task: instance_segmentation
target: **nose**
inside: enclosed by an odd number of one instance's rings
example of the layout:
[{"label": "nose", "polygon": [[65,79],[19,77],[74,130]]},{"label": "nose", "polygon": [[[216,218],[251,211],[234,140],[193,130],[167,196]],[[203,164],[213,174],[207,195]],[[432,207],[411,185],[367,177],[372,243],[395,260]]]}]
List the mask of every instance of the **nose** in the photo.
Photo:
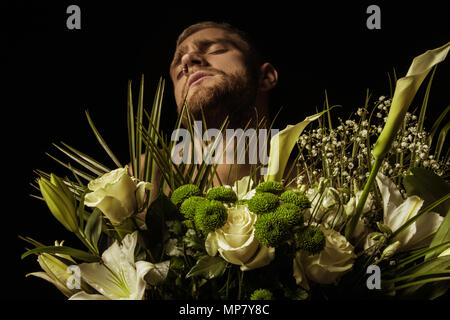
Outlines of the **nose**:
[{"label": "nose", "polygon": [[183,68],[183,72],[185,75],[189,74],[190,70],[195,66],[200,67],[205,66],[207,63],[203,56],[199,53],[195,52],[191,52],[183,55],[181,61]]}]

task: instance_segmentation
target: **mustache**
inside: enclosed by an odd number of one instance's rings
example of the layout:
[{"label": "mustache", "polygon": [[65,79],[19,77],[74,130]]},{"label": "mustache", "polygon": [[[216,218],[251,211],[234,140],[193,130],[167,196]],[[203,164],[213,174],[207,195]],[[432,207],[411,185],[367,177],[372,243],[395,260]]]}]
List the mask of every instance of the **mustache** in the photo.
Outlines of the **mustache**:
[{"label": "mustache", "polygon": [[220,70],[213,68],[207,67],[205,68],[195,68],[191,70],[190,69],[189,75],[186,79],[183,89],[182,94],[185,97],[188,92],[189,88],[188,81],[189,77],[196,72],[202,71],[200,72],[206,72],[212,74],[213,76],[218,75],[226,76],[227,74],[224,72]]}]

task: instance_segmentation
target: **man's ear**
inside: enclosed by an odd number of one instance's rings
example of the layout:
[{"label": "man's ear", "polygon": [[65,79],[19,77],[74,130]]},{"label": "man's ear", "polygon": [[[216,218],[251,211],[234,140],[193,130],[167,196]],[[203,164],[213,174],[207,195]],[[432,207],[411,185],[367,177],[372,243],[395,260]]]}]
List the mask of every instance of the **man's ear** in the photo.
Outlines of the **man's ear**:
[{"label": "man's ear", "polygon": [[275,87],[278,81],[278,73],[277,71],[271,63],[267,62],[260,66],[259,90],[265,92],[270,90]]}]

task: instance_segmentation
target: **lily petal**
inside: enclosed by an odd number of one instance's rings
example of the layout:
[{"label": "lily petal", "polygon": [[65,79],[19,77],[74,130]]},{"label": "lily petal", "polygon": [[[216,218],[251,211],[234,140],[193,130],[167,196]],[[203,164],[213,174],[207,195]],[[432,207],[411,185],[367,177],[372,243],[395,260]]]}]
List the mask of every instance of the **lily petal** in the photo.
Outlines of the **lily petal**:
[{"label": "lily petal", "polygon": [[379,188],[382,196],[383,201],[383,205],[384,219],[388,215],[395,210],[395,208],[399,206],[404,200],[400,192],[394,183],[387,177],[380,173],[378,173],[376,179]]},{"label": "lily petal", "polygon": [[98,294],[87,294],[86,292],[82,291],[79,292],[73,295],[68,299],[71,300],[111,300],[106,297],[102,295]]}]

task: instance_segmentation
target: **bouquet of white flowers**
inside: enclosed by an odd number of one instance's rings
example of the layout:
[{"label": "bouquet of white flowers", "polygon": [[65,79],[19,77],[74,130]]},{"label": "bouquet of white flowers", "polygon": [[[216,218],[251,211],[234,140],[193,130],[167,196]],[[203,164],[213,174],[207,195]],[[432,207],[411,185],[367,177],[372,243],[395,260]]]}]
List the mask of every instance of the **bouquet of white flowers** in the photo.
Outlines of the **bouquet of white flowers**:
[{"label": "bouquet of white flowers", "polygon": [[[415,94],[430,71],[445,59],[450,47],[450,43],[415,58],[406,76],[397,80],[393,97],[381,97],[373,102],[367,94],[366,104],[351,117],[333,124],[331,113],[333,108],[326,103],[325,110],[281,131],[271,139],[267,172],[260,181],[254,173],[239,179],[232,185],[213,185],[217,165],[209,163],[175,164],[172,160],[174,142],[167,142],[159,130],[164,81],[160,80],[150,114],[143,108],[143,80],[140,88],[137,112],[134,107],[129,82],[128,117],[130,164],[122,165],[113,154],[87,114],[88,121],[102,146],[118,168],[111,169],[65,143],[57,148],[83,168],[55,159],[69,170],[73,179],[39,171],[36,187],[54,217],[69,231],[76,235],[85,248],[80,249],[57,242],[53,245],[43,244],[28,237],[20,237],[33,247],[25,252],[22,258],[35,254],[43,271],[29,274],[51,282],[69,299],[235,299],[268,300],[274,299],[315,300],[348,297],[422,298],[431,299],[444,295],[450,286],[450,187],[448,183],[449,154],[444,145],[449,123],[438,131],[450,108],[446,107],[429,132],[423,127],[431,78],[420,113],[407,112]],[[288,157],[296,154],[294,164],[288,169]],[[180,128],[182,114],[189,115],[185,107],[175,127]]]}]

